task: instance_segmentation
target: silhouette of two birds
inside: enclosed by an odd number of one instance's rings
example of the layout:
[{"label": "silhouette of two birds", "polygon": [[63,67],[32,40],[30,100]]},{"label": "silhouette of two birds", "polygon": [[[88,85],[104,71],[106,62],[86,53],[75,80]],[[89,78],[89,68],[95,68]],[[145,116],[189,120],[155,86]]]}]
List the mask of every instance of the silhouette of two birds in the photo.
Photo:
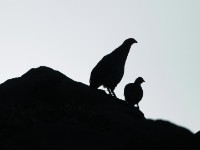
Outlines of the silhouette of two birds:
[{"label": "silhouette of two birds", "polygon": [[138,109],[139,107],[138,103],[141,101],[141,100],[143,96],[143,90],[141,86],[142,83],[145,82],[143,78],[142,77],[138,77],[135,81],[134,83],[130,83],[125,86],[124,91],[125,100],[132,106],[137,105]]},{"label": "silhouette of two birds", "polygon": [[120,82],[124,74],[124,69],[126,60],[132,44],[137,43],[136,39],[130,38],[128,39],[127,39],[117,48],[114,51],[107,55],[102,58],[93,69],[90,76],[90,86],[94,88],[98,88],[103,85],[108,91],[111,95],[116,97],[114,90],[119,82]]}]

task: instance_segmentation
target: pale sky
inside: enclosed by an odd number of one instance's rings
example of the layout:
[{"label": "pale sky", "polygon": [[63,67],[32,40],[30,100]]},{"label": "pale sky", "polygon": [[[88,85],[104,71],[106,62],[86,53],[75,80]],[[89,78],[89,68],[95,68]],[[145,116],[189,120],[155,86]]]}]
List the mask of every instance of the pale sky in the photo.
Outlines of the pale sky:
[{"label": "pale sky", "polygon": [[200,77],[200,69],[198,69],[200,62],[199,58],[200,54],[200,0],[0,0],[0,66],[1,70],[0,79],[0,83],[4,82],[8,79],[20,76],[33,67],[47,66],[60,71],[74,80],[84,83],[88,85],[91,70],[103,56],[109,53],[119,46],[126,39],[131,37],[136,39],[138,43],[133,45],[128,56],[125,68],[125,73],[123,78],[116,88],[115,93],[119,98],[124,99],[123,92],[125,85],[134,81],[138,76],[142,76],[146,82],[142,84],[144,92],[144,96],[140,104],[140,108],[148,119],[163,119],[187,128],[193,132],[200,130],[200,121],[199,117],[200,113]]}]

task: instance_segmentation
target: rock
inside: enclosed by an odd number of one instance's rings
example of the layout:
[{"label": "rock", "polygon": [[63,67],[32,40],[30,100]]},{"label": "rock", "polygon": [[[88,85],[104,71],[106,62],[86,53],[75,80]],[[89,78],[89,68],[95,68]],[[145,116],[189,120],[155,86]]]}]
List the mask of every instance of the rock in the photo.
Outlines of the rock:
[{"label": "rock", "polygon": [[186,129],[175,125],[169,122],[160,120],[150,120],[145,118],[143,113],[138,109],[134,107],[130,107],[125,101],[112,97],[101,91],[90,87],[82,83],[74,81],[58,71],[43,66],[38,68],[32,69],[20,77],[18,78],[11,79],[0,85],[0,149],[30,149],[62,149],[79,148],[106,149],[123,149],[146,148],[200,148],[199,144],[195,135]]},{"label": "rock", "polygon": [[198,131],[195,135],[198,141],[199,144],[200,142],[200,131]]}]

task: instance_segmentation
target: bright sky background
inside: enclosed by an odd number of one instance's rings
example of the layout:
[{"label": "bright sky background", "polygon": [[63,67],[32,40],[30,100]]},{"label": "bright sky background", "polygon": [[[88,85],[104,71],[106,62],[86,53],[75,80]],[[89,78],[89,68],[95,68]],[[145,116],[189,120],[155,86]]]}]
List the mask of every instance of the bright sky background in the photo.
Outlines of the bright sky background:
[{"label": "bright sky background", "polygon": [[77,81],[89,84],[90,73],[93,68],[102,57],[117,48],[126,38],[133,37],[139,42],[133,45],[128,56],[126,64],[124,77],[117,87],[115,92],[119,98],[124,99],[123,94],[123,90],[125,85],[135,80],[138,76],[142,76],[146,82],[142,84],[144,91],[144,97],[140,104],[140,108],[147,118],[156,119],[164,119],[187,128],[193,132],[200,130],[200,68],[199,70],[200,62],[200,1],[198,0],[0,0],[0,73],[0,84],[8,79],[20,76],[33,67],[48,66],[60,71],[69,77]]}]

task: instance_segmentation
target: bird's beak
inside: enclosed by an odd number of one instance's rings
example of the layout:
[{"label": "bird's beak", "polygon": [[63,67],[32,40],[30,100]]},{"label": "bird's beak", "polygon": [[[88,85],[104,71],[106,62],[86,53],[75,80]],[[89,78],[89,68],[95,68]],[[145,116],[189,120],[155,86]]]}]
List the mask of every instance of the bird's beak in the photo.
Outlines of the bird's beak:
[{"label": "bird's beak", "polygon": [[138,43],[136,40],[135,43]]}]

